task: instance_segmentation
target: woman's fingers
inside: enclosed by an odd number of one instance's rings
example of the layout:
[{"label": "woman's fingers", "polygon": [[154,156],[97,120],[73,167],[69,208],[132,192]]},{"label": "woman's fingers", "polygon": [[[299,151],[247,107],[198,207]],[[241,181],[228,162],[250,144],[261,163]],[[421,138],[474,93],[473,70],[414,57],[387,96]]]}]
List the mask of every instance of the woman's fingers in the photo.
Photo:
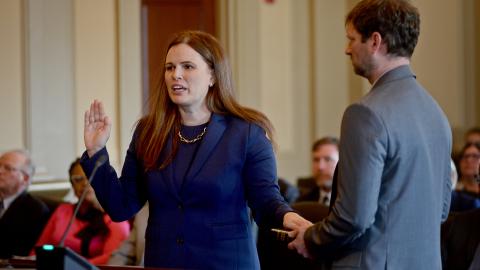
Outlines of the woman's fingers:
[{"label": "woman's fingers", "polygon": [[85,112],[85,118],[84,120],[85,126],[96,123],[97,122],[101,122],[104,124],[105,121],[111,121],[105,113],[104,107],[102,102],[97,100],[94,100],[90,105],[90,109]]},{"label": "woman's fingers", "polygon": [[88,109],[86,112],[85,110],[84,117],[84,128],[87,128],[88,127],[90,122],[89,118],[90,112]]},{"label": "woman's fingers", "polygon": [[94,123],[95,121],[94,110],[95,112],[95,101],[91,103],[89,113],[89,120],[90,124]]},{"label": "woman's fingers", "polygon": [[100,120],[104,120],[105,116],[105,113],[103,103],[99,101],[97,101],[98,107],[98,119]]}]

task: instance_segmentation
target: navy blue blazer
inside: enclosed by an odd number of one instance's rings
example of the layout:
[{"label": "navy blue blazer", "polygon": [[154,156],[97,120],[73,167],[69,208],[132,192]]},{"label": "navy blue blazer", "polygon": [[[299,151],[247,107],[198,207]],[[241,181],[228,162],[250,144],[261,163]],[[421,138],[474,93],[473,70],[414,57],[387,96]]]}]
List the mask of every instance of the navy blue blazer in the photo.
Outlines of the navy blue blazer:
[{"label": "navy blue blazer", "polygon": [[[252,209],[256,222],[261,226],[271,226],[282,223],[283,215],[292,210],[281,196],[276,181],[276,164],[272,146],[263,129],[256,125],[234,117],[213,114],[192,164],[179,191],[174,185],[172,163],[162,170],[145,171],[141,160],[137,157],[135,148],[136,142],[135,135],[128,149],[121,177],[118,178],[113,168],[107,163],[99,168],[92,184],[101,204],[114,221],[122,221],[131,218],[148,200],[150,208],[148,224],[146,233],[145,266],[202,269],[259,269],[258,258],[250,226],[248,206]],[[87,175],[91,174],[96,160],[103,155],[108,155],[105,148],[89,159],[85,152],[82,161],[82,165]],[[160,156],[160,161],[171,148],[169,142]]]}]

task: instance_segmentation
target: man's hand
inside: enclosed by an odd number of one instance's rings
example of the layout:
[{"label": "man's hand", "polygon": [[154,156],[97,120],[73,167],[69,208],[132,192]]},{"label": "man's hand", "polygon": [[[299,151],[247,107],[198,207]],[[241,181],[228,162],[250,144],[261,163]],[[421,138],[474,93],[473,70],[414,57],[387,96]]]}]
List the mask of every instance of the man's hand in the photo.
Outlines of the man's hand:
[{"label": "man's hand", "polygon": [[305,219],[299,215],[293,212],[290,212],[284,215],[283,226],[288,229],[293,230],[289,232],[289,237],[296,238],[288,244],[288,249],[296,249],[298,253],[307,258],[311,257],[306,248],[305,243],[303,238],[305,232],[309,227],[313,225],[311,222]]},{"label": "man's hand", "polygon": [[299,254],[306,258],[310,258],[312,257],[309,253],[307,249],[305,244],[304,237],[305,232],[312,224],[308,225],[305,225],[301,226],[295,231],[290,232],[289,235],[291,237],[296,237],[293,241],[288,244],[288,248],[294,250],[292,249],[296,249]]}]

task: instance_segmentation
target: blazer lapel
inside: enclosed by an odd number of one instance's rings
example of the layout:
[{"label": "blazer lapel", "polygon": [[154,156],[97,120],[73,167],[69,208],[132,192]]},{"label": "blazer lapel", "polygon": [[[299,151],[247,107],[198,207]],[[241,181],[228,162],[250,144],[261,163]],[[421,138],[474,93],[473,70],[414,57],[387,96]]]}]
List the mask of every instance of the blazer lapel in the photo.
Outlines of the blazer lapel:
[{"label": "blazer lapel", "polygon": [[225,117],[221,115],[216,114],[212,114],[210,122],[208,125],[207,130],[198,150],[191,166],[182,184],[182,190],[185,184],[185,183],[192,179],[199,171],[202,167],[221,138],[226,128]]},{"label": "blazer lapel", "polygon": [[[170,191],[176,198],[180,200],[180,197],[175,186],[173,175],[173,167],[171,163],[162,170],[161,171],[161,175],[163,179],[163,181],[166,181],[167,186]],[[161,158],[160,160],[163,161],[172,150],[172,139],[171,134],[168,139],[167,143],[164,149],[164,151],[162,151]]]}]

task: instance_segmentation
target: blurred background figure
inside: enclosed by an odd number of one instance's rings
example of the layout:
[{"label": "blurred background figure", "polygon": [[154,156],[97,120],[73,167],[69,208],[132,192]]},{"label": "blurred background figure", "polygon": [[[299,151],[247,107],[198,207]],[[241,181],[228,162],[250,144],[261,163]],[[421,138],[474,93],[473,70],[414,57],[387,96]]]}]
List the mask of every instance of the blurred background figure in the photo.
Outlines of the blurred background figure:
[{"label": "blurred background figure", "polygon": [[113,252],[108,262],[109,265],[127,265],[144,266],[145,233],[148,220],[149,207],[147,203],[135,216],[132,229],[128,238],[124,241],[122,243],[118,249]]},{"label": "blurred background figure", "polygon": [[[450,212],[457,212],[475,209],[476,208],[480,208],[480,199],[475,194],[471,194],[462,190],[463,188],[463,184],[458,184],[458,174],[456,169],[455,164],[452,159],[451,166],[452,170],[451,171],[452,187],[454,188],[452,191],[452,199],[450,205]],[[469,168],[467,169],[462,169],[467,171],[471,171],[470,167],[474,165],[466,166],[465,160],[463,163],[464,168]],[[460,156],[463,156],[464,149]]]},{"label": "blurred background figure", "polygon": [[480,192],[479,186],[477,180],[476,182],[476,177],[478,173],[477,169],[480,163],[480,143],[467,143],[462,149],[460,153],[459,160],[459,181],[457,185],[457,189],[476,197],[478,197]]},{"label": "blurred background figure", "polygon": [[297,187],[296,187],[286,180],[282,178],[278,178],[278,183],[280,191],[280,192],[282,196],[288,204],[293,204],[291,203],[295,202],[299,195],[299,191]]},{"label": "blurred background figure", "polygon": [[329,206],[330,202],[333,175],[339,158],[339,140],[334,137],[324,137],[314,142],[312,149],[312,176],[307,178],[299,179],[297,183],[300,191],[300,196],[297,200],[297,202],[306,201],[316,201],[323,205]]},{"label": "blurred background figure", "polygon": [[29,153],[23,150],[14,150],[5,153],[0,156],[0,259],[6,259],[15,256],[27,256],[37,240],[49,217],[50,212],[47,207],[43,202],[29,194],[26,190],[30,183],[34,173],[34,165],[30,157]]},{"label": "blurred background figure", "polygon": [[[480,229],[480,208],[462,212],[451,212],[446,222],[442,224],[441,231],[441,239],[442,263],[443,269],[447,270],[451,269],[458,270],[471,270],[480,269]],[[480,164],[477,168],[477,172],[480,172]]]},{"label": "blurred background figure", "polygon": [[[130,226],[127,221],[118,223],[113,222],[108,215],[104,212],[96,198],[93,190],[88,181],[78,159],[71,164],[69,172],[71,183],[77,198],[80,198],[85,189],[86,194],[72,225],[66,236],[64,245],[70,248],[87,259],[94,264],[106,264],[111,254],[129,235]],[[40,246],[45,244],[58,245],[73,215],[76,204],[65,203],[61,203],[56,209],[50,218],[36,245]]]}]

